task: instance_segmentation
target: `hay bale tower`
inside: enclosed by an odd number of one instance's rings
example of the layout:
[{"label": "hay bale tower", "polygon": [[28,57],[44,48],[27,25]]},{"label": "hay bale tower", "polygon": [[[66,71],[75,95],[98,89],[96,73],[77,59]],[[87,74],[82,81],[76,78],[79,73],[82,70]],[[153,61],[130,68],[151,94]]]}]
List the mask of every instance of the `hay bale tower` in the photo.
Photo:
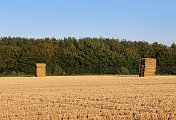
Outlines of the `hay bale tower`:
[{"label": "hay bale tower", "polygon": [[152,58],[141,58],[140,61],[139,71],[139,75],[140,77],[151,76],[155,76],[156,68],[156,59]]},{"label": "hay bale tower", "polygon": [[36,77],[45,77],[46,75],[46,64],[42,63],[36,63]]}]

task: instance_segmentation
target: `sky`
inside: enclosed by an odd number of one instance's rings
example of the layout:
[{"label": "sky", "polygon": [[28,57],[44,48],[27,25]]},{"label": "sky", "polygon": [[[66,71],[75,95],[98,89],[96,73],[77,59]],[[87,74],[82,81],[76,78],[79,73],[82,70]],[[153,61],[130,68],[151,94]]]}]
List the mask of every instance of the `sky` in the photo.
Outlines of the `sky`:
[{"label": "sky", "polygon": [[172,43],[176,43],[176,0],[0,0],[0,37],[4,37],[8,36],[15,37],[38,38],[53,37],[57,38],[72,37],[80,38],[85,37],[92,37],[117,38],[121,40],[124,39],[132,41],[146,41],[150,43],[156,42],[170,46]]}]

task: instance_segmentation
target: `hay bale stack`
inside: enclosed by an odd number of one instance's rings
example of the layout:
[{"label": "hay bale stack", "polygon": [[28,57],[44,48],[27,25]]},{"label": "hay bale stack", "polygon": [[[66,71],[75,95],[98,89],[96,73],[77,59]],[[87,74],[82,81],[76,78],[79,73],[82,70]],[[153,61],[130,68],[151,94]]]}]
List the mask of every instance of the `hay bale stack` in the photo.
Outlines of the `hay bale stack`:
[{"label": "hay bale stack", "polygon": [[155,76],[156,68],[156,59],[152,58],[141,58],[140,60],[139,75],[140,77],[149,76]]},{"label": "hay bale stack", "polygon": [[36,77],[45,77],[46,75],[46,64],[42,63],[36,63]]}]

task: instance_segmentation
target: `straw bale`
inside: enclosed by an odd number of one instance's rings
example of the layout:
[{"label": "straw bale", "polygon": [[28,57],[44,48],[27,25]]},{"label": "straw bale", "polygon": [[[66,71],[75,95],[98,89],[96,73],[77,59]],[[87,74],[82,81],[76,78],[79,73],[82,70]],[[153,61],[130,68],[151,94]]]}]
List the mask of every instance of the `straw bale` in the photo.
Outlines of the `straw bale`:
[{"label": "straw bale", "polygon": [[141,63],[139,67],[139,76],[155,76],[156,68],[156,59],[150,58],[141,58],[140,62],[141,60]]},{"label": "straw bale", "polygon": [[42,63],[36,63],[36,77],[45,77],[46,75],[46,64]]}]

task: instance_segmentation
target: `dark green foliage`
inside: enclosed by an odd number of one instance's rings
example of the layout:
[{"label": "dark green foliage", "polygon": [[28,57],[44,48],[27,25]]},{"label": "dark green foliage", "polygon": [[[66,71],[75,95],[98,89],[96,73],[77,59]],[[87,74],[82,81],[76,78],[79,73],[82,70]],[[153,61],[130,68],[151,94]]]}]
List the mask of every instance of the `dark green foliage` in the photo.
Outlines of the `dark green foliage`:
[{"label": "dark green foliage", "polygon": [[15,71],[13,71],[12,70],[11,75],[17,75]]},{"label": "dark green foliage", "polygon": [[119,73],[123,75],[129,75],[129,70],[125,67],[121,67]]},{"label": "dark green foliage", "polygon": [[7,75],[7,73],[5,72],[3,72],[2,75]]},{"label": "dark green foliage", "polygon": [[61,75],[62,73],[62,68],[58,65],[57,64],[54,68],[54,70],[53,74],[56,75]]},{"label": "dark green foliage", "polygon": [[31,39],[16,37],[5,37],[0,39],[0,75],[25,75],[23,74],[34,75],[35,73],[35,63],[47,63],[47,75],[59,75],[64,74],[68,75],[83,74],[138,74],[139,68],[139,62],[140,58],[146,57],[157,58],[157,74],[176,74],[176,44],[172,44],[171,47],[156,43],[150,44],[147,42],[133,42],[124,40],[120,41],[117,39],[91,38],[86,38],[76,39],[71,37],[62,39],[49,38],[41,39]]}]

